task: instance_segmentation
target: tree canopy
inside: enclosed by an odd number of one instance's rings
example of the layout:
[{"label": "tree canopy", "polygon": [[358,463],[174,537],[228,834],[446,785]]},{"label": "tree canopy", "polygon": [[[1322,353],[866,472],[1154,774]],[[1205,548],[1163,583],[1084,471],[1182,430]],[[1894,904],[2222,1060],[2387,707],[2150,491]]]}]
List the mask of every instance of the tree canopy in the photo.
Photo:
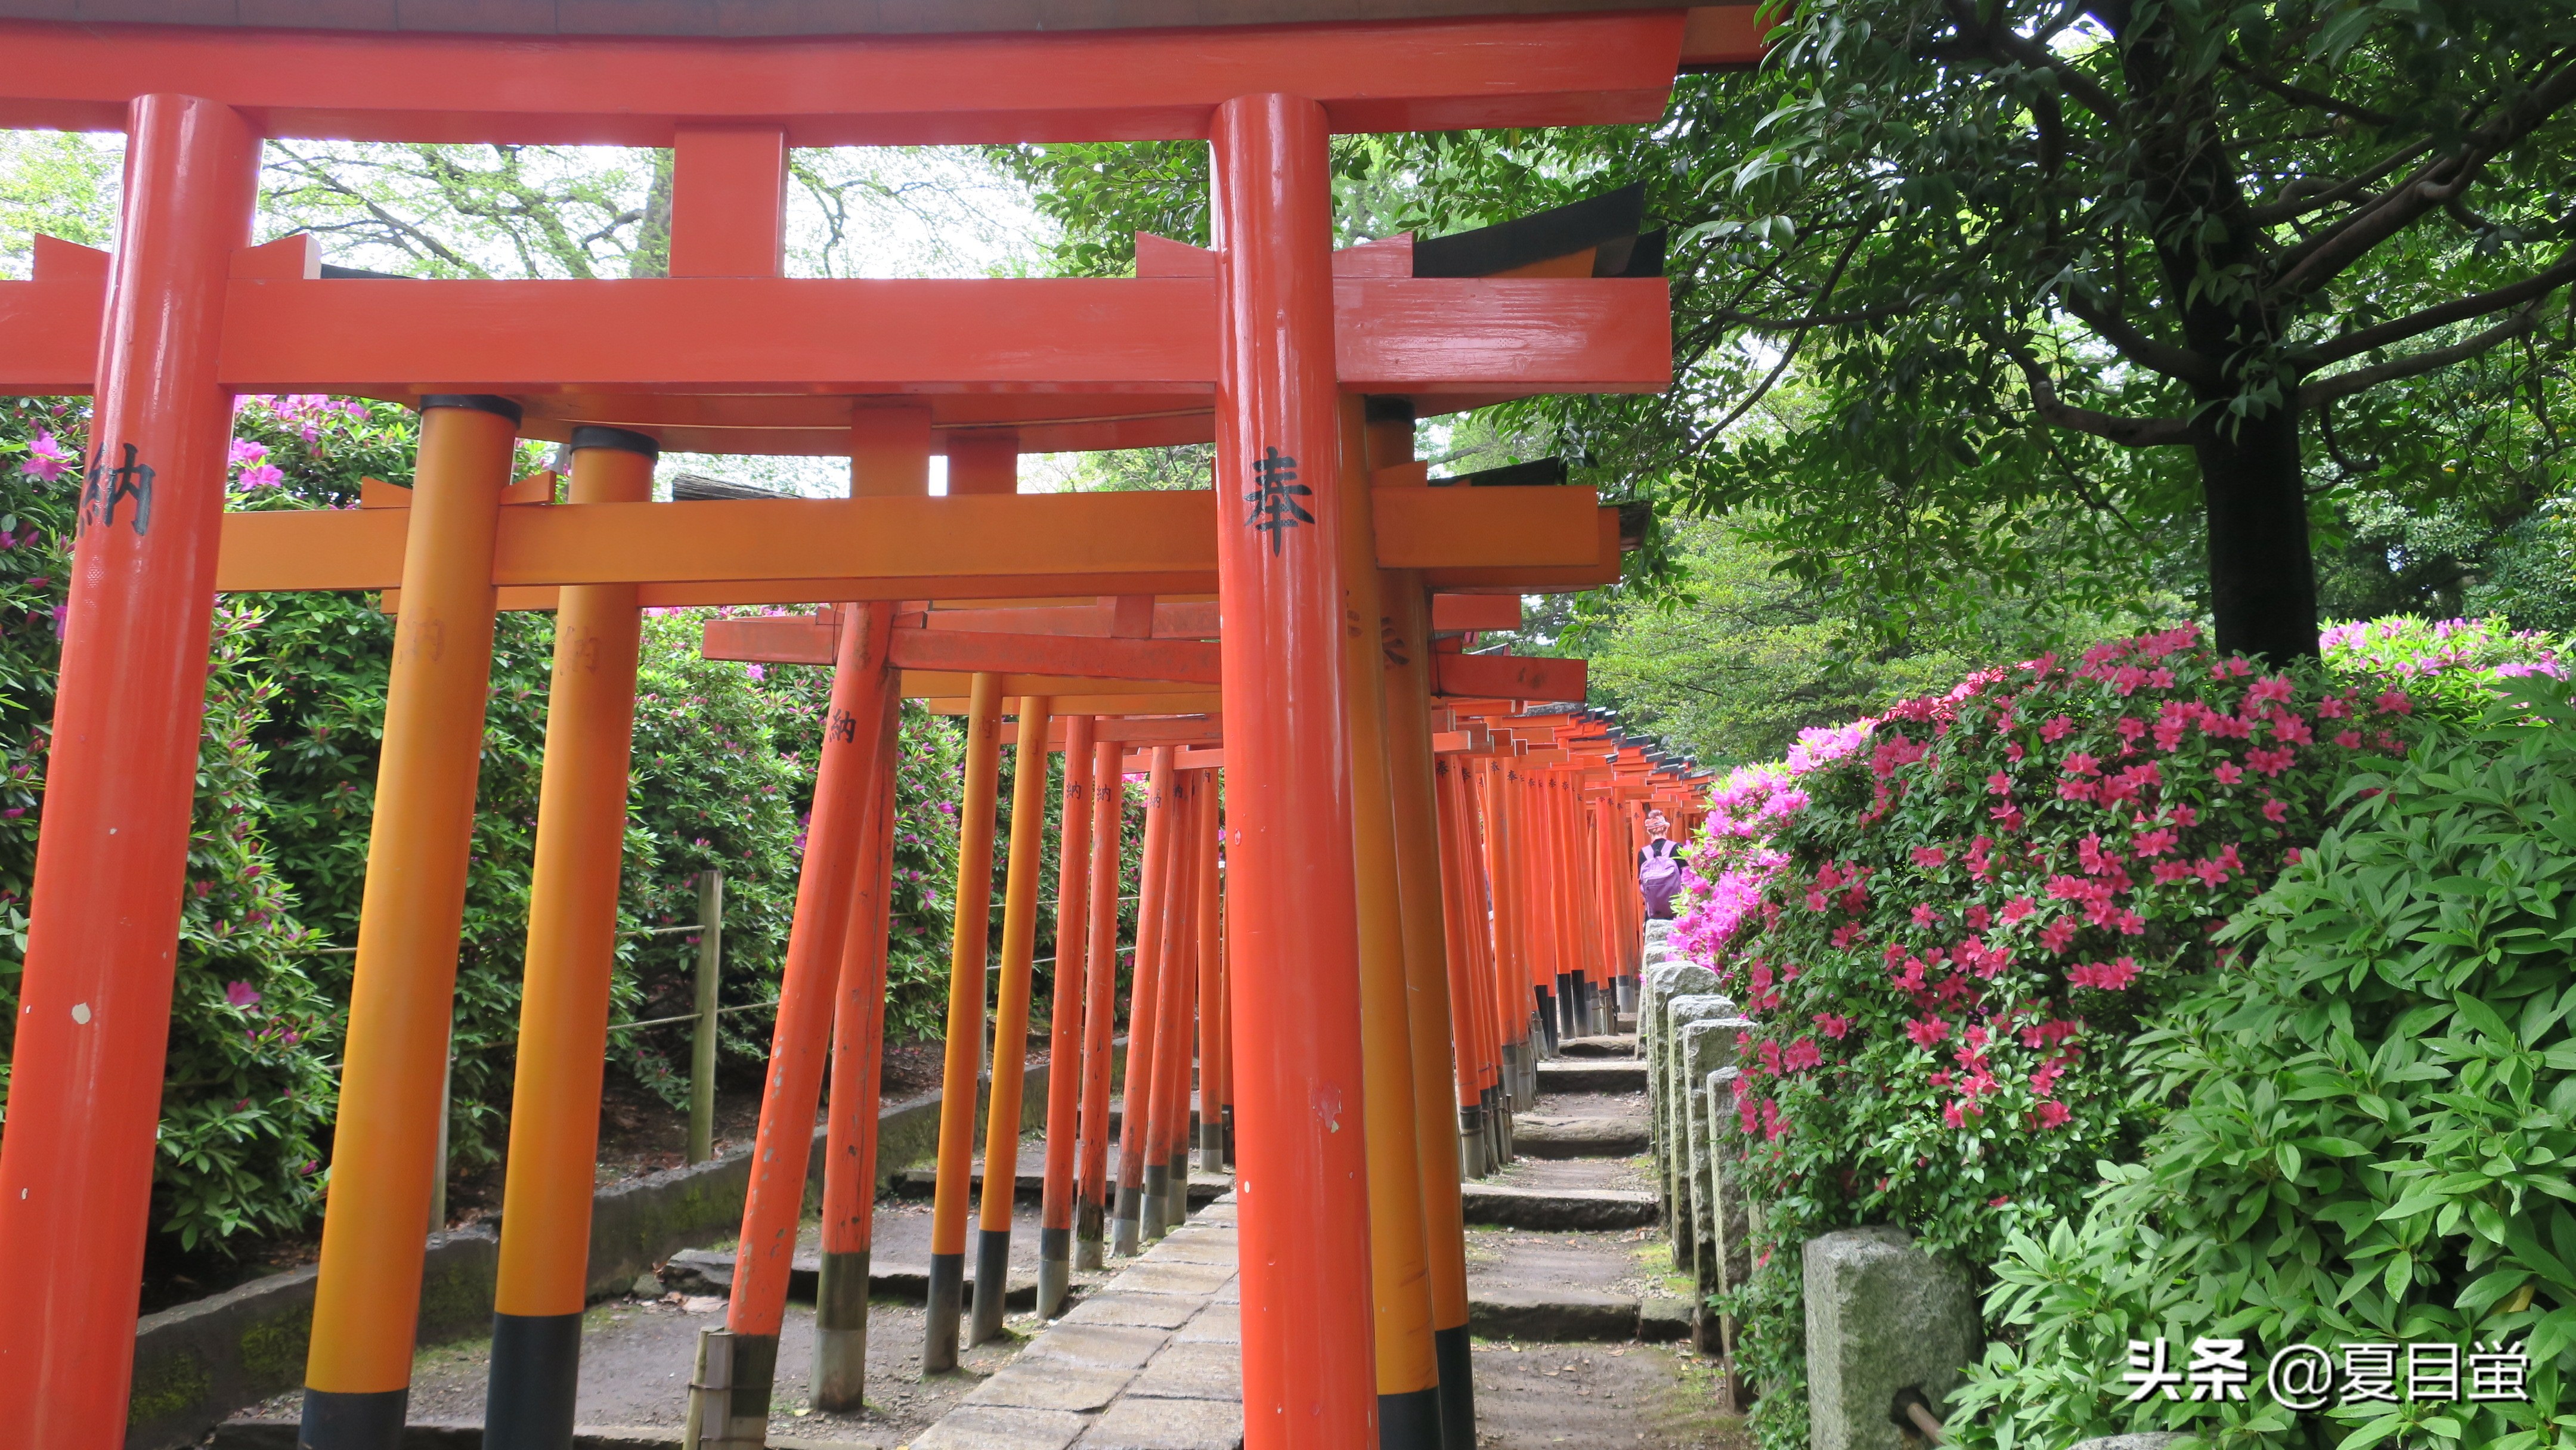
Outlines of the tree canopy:
[{"label": "tree canopy", "polygon": [[[2560,0],[1806,0],[1760,71],[1686,79],[1655,126],[1344,139],[1335,163],[1346,234],[1458,230],[1639,181],[1671,231],[1678,386],[1664,399],[1578,399],[1527,405],[1589,478],[1700,514],[1759,504],[1784,569],[1892,637],[1919,630],[1921,611],[1966,618],[1999,592],[2091,618],[2177,587],[2214,617],[2220,644],[2288,658],[2315,651],[2320,551],[2345,595],[2444,595],[2519,548],[2565,557],[2557,532],[2525,527],[2564,491],[2571,222],[2568,151],[2576,130],[2576,6]],[[1179,146],[1018,148],[1008,158],[1066,231],[1058,256],[1072,270],[1114,270],[1133,228],[1187,235],[1204,227],[1204,159]],[[2413,514],[2447,515],[2451,531],[2410,528]]]}]

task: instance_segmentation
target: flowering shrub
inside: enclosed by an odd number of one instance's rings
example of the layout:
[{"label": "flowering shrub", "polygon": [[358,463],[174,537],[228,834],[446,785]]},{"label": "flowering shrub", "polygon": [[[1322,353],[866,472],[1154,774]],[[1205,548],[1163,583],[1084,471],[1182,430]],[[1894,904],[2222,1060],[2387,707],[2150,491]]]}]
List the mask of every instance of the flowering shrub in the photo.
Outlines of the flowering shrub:
[{"label": "flowering shrub", "polygon": [[[2553,723],[2425,739],[2401,769],[2351,778],[2352,811],[2221,935],[2243,955],[2175,1006],[2165,1029],[2140,1041],[2146,1096],[2182,1104],[2146,1142],[2139,1161],[2109,1167],[2084,1216],[2016,1229],[1997,1270],[1988,1316],[2004,1332],[1952,1407],[1953,1441],[1972,1450],[2062,1446],[2097,1434],[2188,1429],[2214,1445],[2529,1447],[2564,1442],[2566,1384],[2576,1369],[2576,1218],[2566,1164],[2576,1152],[2576,1037],[2571,1037],[2571,941],[2576,941],[2576,718],[2563,683],[2527,680],[2516,692]],[[2355,1396],[2295,1419],[2258,1384],[2272,1354],[2302,1342],[2322,1348],[2410,1342],[2525,1351],[2528,1399],[2374,1401]],[[2177,1352],[2199,1337],[2243,1339],[2257,1385],[2245,1401],[2132,1400],[2127,1342],[2166,1339]]]},{"label": "flowering shrub", "polygon": [[[353,943],[363,887],[393,628],[373,594],[287,593],[217,609],[152,1214],[160,1263],[176,1248],[232,1252],[243,1238],[305,1229],[320,1209],[352,957],[324,949]],[[753,671],[698,659],[696,613],[648,621],[622,909],[629,927],[695,921],[697,872],[720,863],[728,873],[726,1004],[773,999],[792,903],[828,670]],[[458,1171],[492,1162],[506,1138],[552,642],[551,615],[510,611],[498,620],[457,979],[451,1154]],[[0,1024],[13,1021],[42,791],[87,404],[78,400],[0,399]],[[227,508],[247,510],[353,507],[362,475],[403,483],[411,477],[417,421],[395,405],[293,395],[242,399],[227,468]],[[919,1027],[945,992],[948,882],[953,878],[955,728],[912,707],[905,716],[898,802],[896,956],[889,1028]],[[623,938],[613,1000],[624,1018],[662,1017],[689,1011],[694,940],[678,935]],[[641,1081],[684,1103],[685,1026],[616,1033],[610,1052]],[[748,1011],[725,1018],[727,1050],[738,1060],[766,1054],[769,1016]],[[0,1025],[0,1090],[5,1090],[9,1027]]]},{"label": "flowering shrub", "polygon": [[1889,1220],[1913,1228],[1927,1248],[1986,1263],[2015,1230],[2051,1221],[2080,1202],[2098,1160],[2129,1160],[2150,1123],[2124,1110],[2130,1039],[2226,956],[2212,934],[2326,826],[2344,773],[2394,758],[2413,702],[2408,691],[2342,684],[2313,663],[2278,674],[2215,653],[2188,627],[1973,675],[1945,696],[1902,702],[1877,720],[1805,735],[1785,765],[1740,771],[1721,785],[1695,868],[1707,877],[1676,932],[1684,952],[1712,968],[1758,1026],[1740,1041],[1736,1119],[1750,1140],[1746,1178],[1764,1207],[1755,1280],[1733,1307],[1745,1325],[1746,1366],[1766,1388],[1756,1426],[1768,1446],[1805,1442],[1796,1246],[1829,1228]]},{"label": "flowering shrub", "polygon": [[2432,623],[2412,616],[2395,616],[2333,626],[2321,634],[2321,646],[2328,665],[2342,675],[2371,679],[2410,691],[2422,713],[2454,725],[2475,726],[2497,700],[2504,681],[2532,675],[2566,679],[2566,669],[2551,638],[2533,631],[2515,631],[2500,621],[2454,619]]}]

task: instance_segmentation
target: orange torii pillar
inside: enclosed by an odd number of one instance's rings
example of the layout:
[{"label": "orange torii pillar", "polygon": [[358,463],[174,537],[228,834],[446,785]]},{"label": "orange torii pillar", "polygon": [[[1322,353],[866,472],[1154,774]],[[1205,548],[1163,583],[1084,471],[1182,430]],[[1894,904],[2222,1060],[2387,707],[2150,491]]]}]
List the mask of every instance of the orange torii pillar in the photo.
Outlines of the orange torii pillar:
[{"label": "orange torii pillar", "polygon": [[[835,1006],[812,1394],[816,1408],[834,1411],[861,1409],[864,1399],[883,1026],[901,700],[896,691],[884,690],[881,703],[882,761],[868,806],[873,824],[864,835],[845,938]],[[852,497],[926,496],[931,438],[931,412],[920,406],[861,406],[853,412],[849,433]],[[839,612],[842,631],[871,627],[861,609],[845,607]],[[869,721],[853,721],[849,729],[871,729]]]},{"label": "orange torii pillar", "polygon": [[1198,927],[1199,832],[1204,809],[1211,797],[1205,772],[1191,772],[1182,786],[1174,836],[1174,887],[1166,920],[1163,1032],[1154,1080],[1156,1117],[1149,1133],[1148,1175],[1160,1169],[1161,1193],[1157,1204],[1149,1186],[1146,1226],[1148,1237],[1160,1237],[1186,1220],[1189,1129],[1192,1110],[1193,1027],[1200,946]]},{"label": "orange torii pillar", "polygon": [[424,397],[420,457],[406,535],[402,610],[398,618],[362,909],[299,1442],[316,1450],[391,1449],[402,1436],[436,1156],[497,599],[491,569],[501,490],[509,483],[520,409],[508,400],[477,395]]},{"label": "orange torii pillar", "polygon": [[[1381,628],[1377,663],[1382,675],[1384,744],[1398,881],[1403,967],[1413,1077],[1414,1145],[1431,1301],[1441,1443],[1445,1450],[1473,1450],[1475,1421],[1460,1182],[1461,1156],[1447,1147],[1461,1123],[1453,1109],[1459,1020],[1451,1010],[1434,788],[1429,689],[1431,625],[1429,591],[1416,571],[1384,571],[1378,575]],[[1371,398],[1368,403],[1366,450],[1371,469],[1410,464],[1414,453],[1413,409],[1407,399]]]},{"label": "orange torii pillar", "polygon": [[[1341,400],[1343,484],[1339,526],[1345,613],[1355,626],[1345,631],[1349,753],[1357,894],[1370,1203],[1370,1243],[1375,1295],[1379,1438],[1381,1450],[1432,1450],[1443,1443],[1439,1367],[1433,1343],[1410,1006],[1385,711],[1385,610],[1376,566],[1364,399],[1350,395]],[[1435,1139],[1445,1153],[1448,1132]]]},{"label": "orange torii pillar", "polygon": [[1092,823],[1095,716],[1069,717],[1065,737],[1066,767],[1060,814],[1056,947],[1049,1029],[1049,1064],[1037,1311],[1042,1320],[1059,1313],[1069,1290],[1074,1222],[1078,1116],[1083,1074],[1075,1070],[1086,1033],[1084,1009],[1087,1000],[1089,881]]},{"label": "orange torii pillar", "polygon": [[104,1450],[123,1445],[194,790],[231,408],[215,372],[231,254],[250,240],[261,139],[237,111],[197,98],[155,93],[130,102],[120,233],[109,276],[91,432],[92,453],[79,515],[0,1168],[0,1242],[26,1246],[14,1311],[0,1330],[0,1397],[15,1441],[52,1450]]},{"label": "orange torii pillar", "polygon": [[[588,1264],[610,984],[615,961],[641,619],[635,584],[564,586],[558,599],[507,1163],[485,1422],[486,1450],[551,1450],[570,1443],[577,1394],[582,1312],[588,1304]],[[602,426],[573,429],[570,504],[648,502],[659,445],[644,435]]]},{"label": "orange torii pillar", "polygon": [[1018,701],[1018,738],[1001,949],[973,1296],[968,1331],[970,1346],[1001,1337],[1006,1308],[1017,1179],[1017,1155],[1023,1104],[1034,950],[1049,764],[1047,696],[1028,696]]},{"label": "orange torii pillar", "polygon": [[1193,777],[1174,770],[1168,802],[1170,820],[1160,908],[1156,1011],[1151,1073],[1142,1105],[1133,1089],[1127,1094],[1131,1111],[1146,1114],[1140,1227],[1144,1240],[1158,1240],[1174,1226],[1171,1160],[1189,1110],[1190,1073],[1188,987],[1194,967],[1196,940],[1190,922],[1195,864],[1190,844],[1195,796]]},{"label": "orange torii pillar", "polygon": [[1122,1256],[1141,1251],[1150,1156],[1147,1147],[1152,1083],[1160,1030],[1160,979],[1166,937],[1162,924],[1170,889],[1173,784],[1172,747],[1153,749],[1147,789],[1146,823],[1140,872],[1137,924],[1129,1012],[1129,1049],[1119,1112],[1117,1185],[1109,1234],[1109,1253]]},{"label": "orange torii pillar", "polygon": [[701,1336],[702,1370],[690,1398],[690,1434],[725,1444],[764,1444],[780,1332],[842,976],[855,882],[873,824],[870,805],[882,795],[892,764],[884,722],[896,678],[888,663],[894,606],[877,602],[846,611],[839,632],[833,687],[777,1011],[725,1330]]},{"label": "orange torii pillar", "polygon": [[1104,740],[1094,745],[1092,771],[1095,800],[1091,842],[1089,929],[1084,994],[1075,1255],[1075,1267],[1092,1271],[1103,1267],[1109,1191],[1108,1178],[1118,927],[1126,791],[1118,744]]},{"label": "orange torii pillar", "polygon": [[1322,106],[1303,98],[1274,94],[1239,97],[1218,106],[1211,129],[1219,304],[1218,551],[1233,849],[1239,1222],[1246,1450],[1370,1446],[1377,1437],[1356,909],[1346,768],[1338,546],[1340,474],[1334,342],[1329,127]]},{"label": "orange torii pillar", "polygon": [[945,1030],[942,1099],[934,1194],[932,1247],[922,1370],[925,1376],[957,1368],[978,1086],[978,1061],[982,1047],[1001,704],[999,675],[978,671],[971,682],[963,797],[959,816],[960,852],[951,955],[951,978]]},{"label": "orange torii pillar", "polygon": [[1221,863],[1222,820],[1220,772],[1211,768],[1203,774],[1209,801],[1198,848],[1201,852],[1198,909],[1199,972],[1197,987],[1199,1046],[1196,1143],[1200,1169],[1215,1175],[1225,1169],[1222,1093],[1226,1039],[1223,1027],[1224,970]]}]

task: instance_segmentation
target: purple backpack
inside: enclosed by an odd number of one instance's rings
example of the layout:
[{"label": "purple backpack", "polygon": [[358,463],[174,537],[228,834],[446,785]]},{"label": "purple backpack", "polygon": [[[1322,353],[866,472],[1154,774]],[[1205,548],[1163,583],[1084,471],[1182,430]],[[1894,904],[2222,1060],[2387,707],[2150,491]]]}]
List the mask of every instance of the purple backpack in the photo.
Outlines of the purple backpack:
[{"label": "purple backpack", "polygon": [[1658,841],[1650,844],[1641,854],[1639,878],[1648,916],[1652,919],[1669,919],[1674,916],[1675,902],[1682,888],[1681,860],[1677,849],[1671,841]]}]

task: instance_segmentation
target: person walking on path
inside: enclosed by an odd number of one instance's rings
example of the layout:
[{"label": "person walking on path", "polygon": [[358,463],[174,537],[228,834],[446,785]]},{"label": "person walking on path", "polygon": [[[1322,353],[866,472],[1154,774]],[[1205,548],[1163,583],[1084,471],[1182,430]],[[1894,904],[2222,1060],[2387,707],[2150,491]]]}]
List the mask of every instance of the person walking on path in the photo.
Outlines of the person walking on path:
[{"label": "person walking on path", "polygon": [[1675,917],[1677,899],[1682,888],[1682,863],[1684,855],[1679,844],[1670,839],[1670,821],[1661,809],[1648,811],[1645,821],[1649,842],[1639,853],[1638,874],[1647,917],[1652,920],[1669,920]]}]

